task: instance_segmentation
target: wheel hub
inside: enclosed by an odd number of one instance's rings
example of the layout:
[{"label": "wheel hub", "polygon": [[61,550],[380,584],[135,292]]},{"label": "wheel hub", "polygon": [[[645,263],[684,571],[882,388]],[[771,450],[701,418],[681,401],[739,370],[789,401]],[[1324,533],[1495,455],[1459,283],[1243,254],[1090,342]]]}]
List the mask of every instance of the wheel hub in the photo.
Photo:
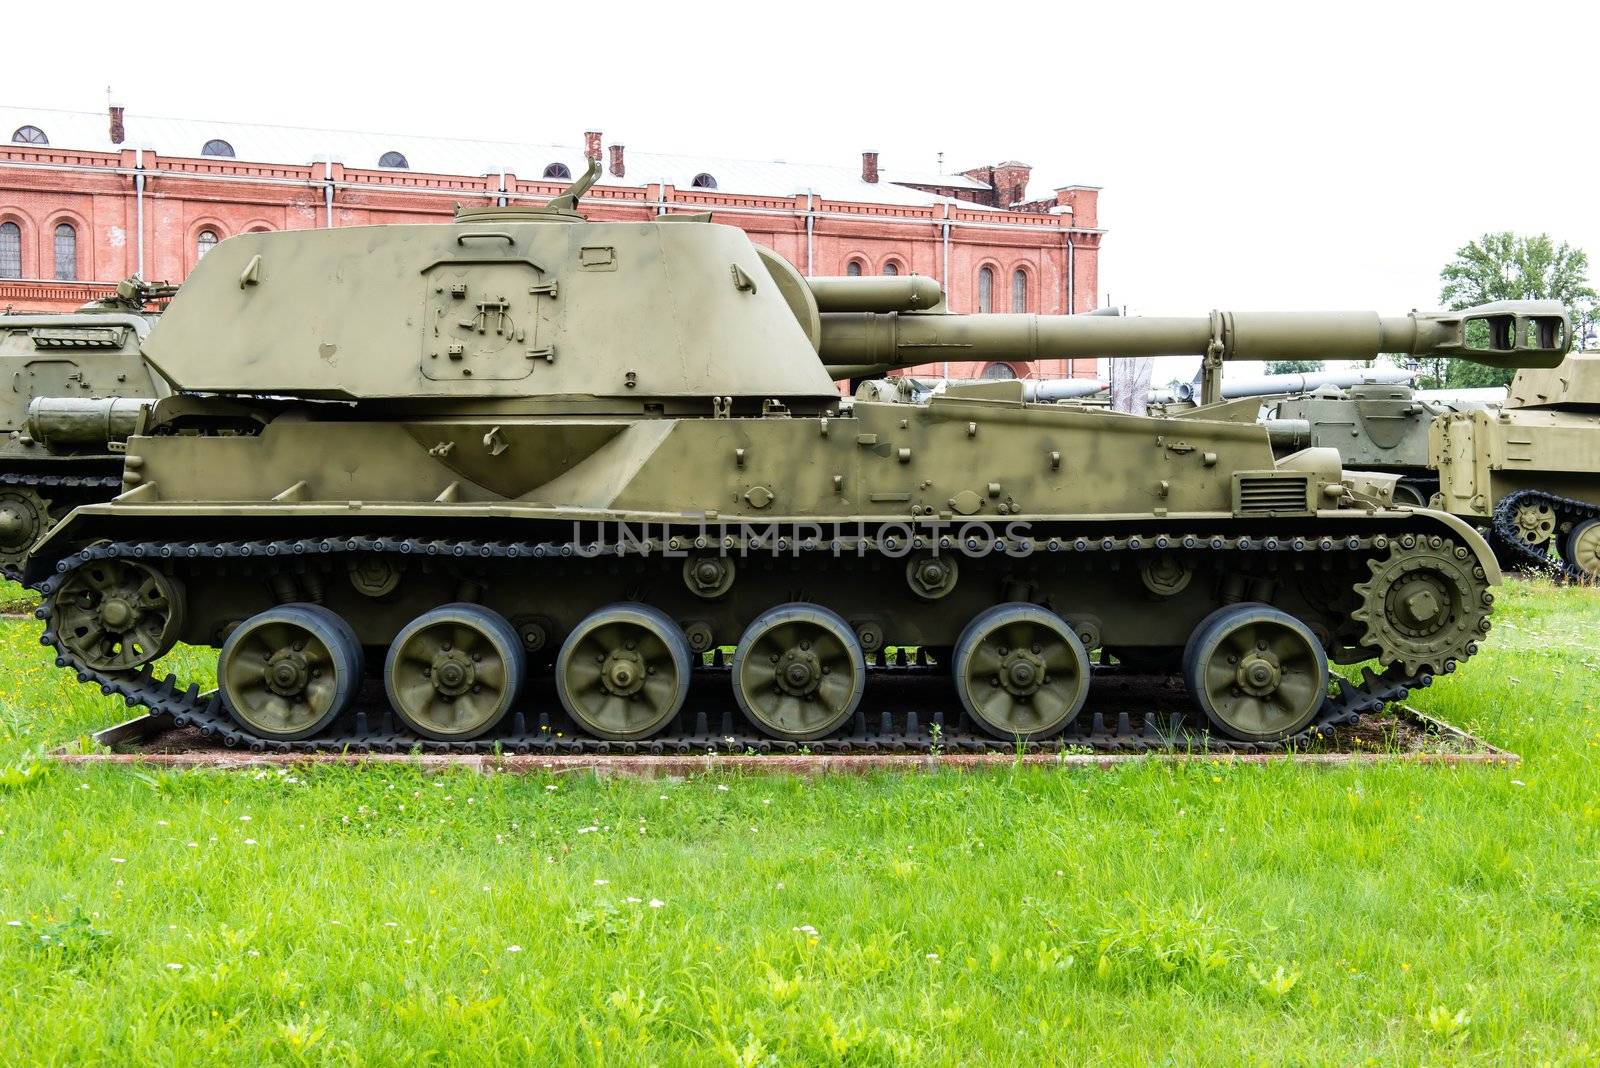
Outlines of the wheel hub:
[{"label": "wheel hub", "polygon": [[117,632],[125,631],[137,620],[138,612],[134,605],[121,596],[112,595],[107,597],[99,606],[99,617],[101,624],[109,630]]},{"label": "wheel hub", "polygon": [[1281,668],[1276,659],[1269,654],[1257,651],[1247,655],[1240,660],[1235,673],[1236,686],[1242,691],[1256,697],[1267,697],[1278,689],[1281,679]]},{"label": "wheel hub", "polygon": [[310,679],[310,673],[305,657],[297,650],[284,650],[274,654],[269,661],[266,673],[267,686],[275,693],[284,697],[292,697],[302,693]]},{"label": "wheel hub", "polygon": [[460,696],[472,688],[476,682],[476,671],[473,661],[458,650],[445,650],[435,657],[431,665],[430,677],[435,690],[442,695],[449,697]]},{"label": "wheel hub", "polygon": [[1408,634],[1420,637],[1435,633],[1442,624],[1448,602],[1448,595],[1436,577],[1429,573],[1414,574],[1394,587],[1389,599],[1389,613],[1394,624]]},{"label": "wheel hub", "polygon": [[26,519],[14,505],[8,505],[0,508],[0,540],[9,543],[25,532],[27,525]]},{"label": "wheel hub", "polygon": [[803,697],[815,691],[820,683],[822,673],[820,663],[814,652],[807,648],[792,648],[781,655],[776,676],[778,688],[792,696]]},{"label": "wheel hub", "polygon": [[601,672],[602,683],[609,692],[620,696],[631,696],[643,686],[646,673],[643,658],[636,652],[630,649],[619,649],[606,656]]},{"label": "wheel hub", "polygon": [[1016,650],[1007,655],[1002,663],[999,676],[1000,684],[1015,697],[1027,697],[1036,692],[1048,679],[1043,660],[1028,650]]}]

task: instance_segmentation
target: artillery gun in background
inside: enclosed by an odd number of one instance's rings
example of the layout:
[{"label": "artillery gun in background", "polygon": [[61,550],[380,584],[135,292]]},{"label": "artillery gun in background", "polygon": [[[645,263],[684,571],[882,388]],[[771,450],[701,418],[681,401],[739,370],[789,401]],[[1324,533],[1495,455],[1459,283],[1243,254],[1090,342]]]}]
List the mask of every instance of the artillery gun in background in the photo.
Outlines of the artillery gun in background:
[{"label": "artillery gun in background", "polygon": [[[1177,661],[1197,707],[1217,732],[1254,742],[1293,738],[1375,708],[1472,656],[1488,628],[1496,561],[1472,527],[1444,513],[1388,508],[1385,476],[1347,476],[1331,449],[1276,459],[1261,427],[1119,415],[1011,397],[936,396],[926,406],[859,402],[843,412],[834,380],[945,360],[1200,353],[1216,359],[1298,358],[1310,350],[1363,359],[1383,350],[1471,357],[1499,365],[1555,363],[1566,344],[1560,307],[1523,303],[1435,315],[1225,313],[1165,319],[944,314],[926,279],[807,279],[736,229],[693,219],[591,224],[574,210],[593,169],[548,207],[461,210],[453,223],[236,235],[207,253],[145,343],[146,358],[173,388],[128,441],[122,495],[75,511],[33,550],[26,575],[41,584],[44,641],[79,679],[231,743],[273,748],[686,746],[705,743],[696,717],[718,706],[749,721],[745,745],[822,747],[852,724],[862,745],[868,657],[892,647],[930,649],[974,725],[1002,743],[1057,737],[1078,717],[1096,674],[1092,650]],[[178,641],[219,649],[214,696],[151,668]],[[522,698],[531,663],[552,661],[554,695],[570,721],[535,727],[544,710]],[[732,666],[687,702],[692,663],[729,646]],[[1329,661],[1380,666],[1330,688]],[[1474,320],[1492,325],[1493,348],[1468,349],[1464,330]],[[356,706],[369,675],[384,688],[387,709]],[[928,744],[906,726],[873,744]]]},{"label": "artillery gun in background", "polygon": [[1491,527],[1495,546],[1518,567],[1556,570],[1571,580],[1600,582],[1600,352],[1573,352],[1556,368],[1519,370],[1510,385],[1505,404],[1498,409],[1448,413],[1433,421],[1429,433],[1429,462],[1439,477],[1435,506]]},{"label": "artillery gun in background", "polygon": [[0,367],[10,371],[10,394],[0,404],[0,532],[0,573],[15,579],[30,547],[52,526],[79,504],[109,500],[122,486],[121,442],[134,430],[142,405],[165,392],[146,367],[139,350],[156,314],[150,303],[170,299],[176,287],[131,278],[119,284],[115,294],[68,314],[0,314]]}]

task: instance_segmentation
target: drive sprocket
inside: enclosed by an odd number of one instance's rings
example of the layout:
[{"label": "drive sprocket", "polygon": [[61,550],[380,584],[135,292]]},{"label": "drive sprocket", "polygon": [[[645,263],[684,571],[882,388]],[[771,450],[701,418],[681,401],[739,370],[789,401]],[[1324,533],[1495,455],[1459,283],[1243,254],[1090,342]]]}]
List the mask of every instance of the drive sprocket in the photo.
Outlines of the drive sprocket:
[{"label": "drive sprocket", "polygon": [[1362,643],[1376,651],[1377,660],[1386,665],[1401,664],[1410,675],[1449,673],[1457,662],[1475,653],[1478,640],[1489,631],[1493,598],[1484,571],[1468,549],[1440,536],[1423,537],[1408,534],[1389,543],[1387,555],[1367,561],[1372,577],[1354,587],[1362,603],[1351,616],[1364,626]]},{"label": "drive sprocket", "polygon": [[9,572],[18,567],[39,538],[51,525],[50,510],[52,502],[31,486],[14,485],[0,488],[0,564]]}]

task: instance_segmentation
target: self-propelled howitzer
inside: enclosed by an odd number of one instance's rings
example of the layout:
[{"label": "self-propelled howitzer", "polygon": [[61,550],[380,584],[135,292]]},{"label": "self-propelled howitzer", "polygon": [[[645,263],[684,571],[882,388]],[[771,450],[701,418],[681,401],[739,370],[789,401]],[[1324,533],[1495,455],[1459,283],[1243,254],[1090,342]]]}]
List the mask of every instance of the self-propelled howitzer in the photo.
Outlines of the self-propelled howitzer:
[{"label": "self-propelled howitzer", "polygon": [[[828,363],[880,363],[886,336],[895,354],[992,342],[949,314],[903,310],[912,297],[939,306],[931,283],[809,282],[736,229],[693,220],[586,223],[572,193],[545,209],[463,211],[454,223],[239,235],[218,245],[199,265],[149,338],[145,353],[174,388],[128,442],[122,495],[76,512],[34,551],[48,642],[80,678],[233,742],[272,747],[449,745],[546,749],[615,740],[689,746],[698,717],[728,705],[734,734],[754,745],[826,745],[843,730],[861,741],[872,696],[867,660],[913,645],[948,674],[969,722],[998,740],[1057,738],[1081,712],[1102,666],[1118,659],[1183,674],[1203,722],[1238,739],[1282,740],[1375,706],[1470,657],[1488,628],[1495,560],[1473,529],[1448,515],[1388,507],[1385,481],[1345,475],[1331,449],[1276,459],[1261,427],[1138,417],[1004,398],[937,396],[924,406],[840,402]],[[1106,339],[1165,351],[1175,330],[1189,347],[1257,355],[1257,336],[1334,349],[1364,329],[1374,344],[1449,347],[1463,317],[1337,318],[1221,316],[1164,325],[1097,318],[1083,351],[1105,352]],[[216,696],[152,675],[150,664],[178,641],[218,649]],[[1552,321],[1533,308],[1491,357],[1547,361]],[[1380,663],[1361,685],[1329,685],[1328,661]],[[731,646],[723,677],[690,666]],[[365,680],[382,683],[384,707],[359,704]]]}]

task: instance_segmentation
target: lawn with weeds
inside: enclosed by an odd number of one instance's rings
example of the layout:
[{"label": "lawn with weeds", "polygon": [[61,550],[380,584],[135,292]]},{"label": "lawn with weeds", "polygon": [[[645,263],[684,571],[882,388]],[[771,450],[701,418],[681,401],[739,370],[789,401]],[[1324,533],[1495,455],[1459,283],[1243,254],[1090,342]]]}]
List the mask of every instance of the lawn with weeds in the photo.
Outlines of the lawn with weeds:
[{"label": "lawn with weeds", "polygon": [[6,1063],[857,1064],[1596,1062],[1600,1057],[1600,591],[1517,582],[1502,589],[1496,629],[1480,656],[1414,698],[1420,708],[1525,756],[1516,766],[1126,764],[1110,771],[1010,766],[987,773],[793,779],[715,775],[668,783],[444,772],[399,765],[173,772],[122,766],[62,767],[40,756],[128,713],[52,667],[32,619],[0,620],[0,1056]]}]

